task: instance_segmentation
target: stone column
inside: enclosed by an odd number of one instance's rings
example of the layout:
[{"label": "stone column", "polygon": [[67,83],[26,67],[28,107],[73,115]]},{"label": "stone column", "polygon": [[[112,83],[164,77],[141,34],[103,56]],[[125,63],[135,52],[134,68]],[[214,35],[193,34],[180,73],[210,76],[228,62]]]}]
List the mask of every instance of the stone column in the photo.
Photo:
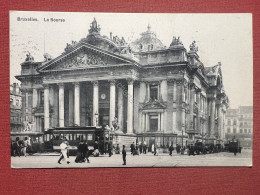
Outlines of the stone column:
[{"label": "stone column", "polygon": [[167,87],[168,89],[167,84],[167,80],[162,80],[161,85],[160,83],[161,88],[160,86],[161,92],[161,96],[163,101],[167,101],[167,97],[168,93],[166,92],[168,92]]},{"label": "stone column", "polygon": [[74,125],[74,100],[73,98],[74,94],[72,89],[69,89],[69,125],[72,126]]},{"label": "stone column", "polygon": [[222,132],[222,117],[221,104],[219,104],[218,109],[218,134],[220,140],[222,136],[222,134],[221,136]]},{"label": "stone column", "polygon": [[161,113],[158,113],[158,131],[161,131]]},{"label": "stone column", "polygon": [[146,86],[146,98],[148,102],[150,99],[150,85],[147,81]]},{"label": "stone column", "polygon": [[111,128],[112,126],[112,121],[114,120],[115,116],[115,111],[116,95],[115,80],[111,80],[110,83],[110,108],[109,123]]},{"label": "stone column", "polygon": [[210,121],[210,137],[215,138],[215,98],[212,98],[211,101],[211,106]]},{"label": "stone column", "polygon": [[185,96],[185,86],[183,85],[181,89],[183,90],[181,91],[182,95],[181,110],[182,108],[181,112],[182,110],[181,115],[181,127],[180,132],[182,129],[182,127],[185,127],[185,103],[186,105],[185,101],[186,97]]},{"label": "stone column", "polygon": [[197,99],[196,97],[197,101],[198,112],[197,115],[197,129],[198,133],[201,133],[201,126],[200,119],[201,113],[200,115],[201,111],[201,110],[200,106],[201,104],[200,100],[201,102],[200,97],[201,93],[199,89],[197,92]]},{"label": "stone column", "polygon": [[195,92],[194,86],[191,86],[190,89],[190,129],[194,130],[193,126],[193,122],[194,110],[193,112],[194,108],[193,110],[194,106],[194,90]]},{"label": "stone column", "polygon": [[177,100],[177,90],[176,81],[174,81],[173,84],[173,102],[176,102]]},{"label": "stone column", "polygon": [[[123,89],[122,87],[118,87],[118,118],[119,128],[122,132],[123,128]],[[122,86],[121,84],[120,86]]]},{"label": "stone column", "polygon": [[139,102],[142,103],[144,102],[147,94],[146,93],[146,86],[145,82],[140,82],[139,94],[140,94],[139,98]]},{"label": "stone column", "polygon": [[133,86],[134,81],[132,80],[128,80],[128,98],[127,115],[127,133],[132,134],[133,132],[133,89],[134,91]]},{"label": "stone column", "polygon": [[49,128],[50,119],[49,114],[49,85],[44,85],[44,130],[48,130]]},{"label": "stone column", "polygon": [[146,117],[145,113],[142,113],[142,131],[145,132],[146,131],[145,128],[145,115]]},{"label": "stone column", "polygon": [[145,131],[149,131],[150,130],[149,127],[149,115],[147,112],[145,115]]},{"label": "stone column", "polygon": [[59,85],[59,127],[64,127],[64,85],[65,84],[61,83]]},{"label": "stone column", "polygon": [[99,125],[99,121],[98,117],[97,120],[95,115],[96,113],[99,114],[99,88],[98,81],[94,81],[93,84],[93,126],[95,126]]},{"label": "stone column", "polygon": [[75,82],[74,85],[74,124],[80,126],[80,86],[79,82]]},{"label": "stone column", "polygon": [[33,108],[37,107],[37,103],[38,99],[37,89],[33,88],[33,99],[32,97],[33,101]]},{"label": "stone column", "polygon": [[166,113],[167,112],[162,112],[161,115],[161,131],[165,131],[166,129],[164,127],[164,116]]}]

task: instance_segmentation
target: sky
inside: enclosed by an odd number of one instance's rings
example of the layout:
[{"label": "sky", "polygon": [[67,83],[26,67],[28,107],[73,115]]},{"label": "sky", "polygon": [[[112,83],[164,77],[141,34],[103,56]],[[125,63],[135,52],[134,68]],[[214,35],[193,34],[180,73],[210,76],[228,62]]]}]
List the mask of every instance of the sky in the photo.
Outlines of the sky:
[{"label": "sky", "polygon": [[[54,58],[60,55],[64,50],[67,43],[71,43],[72,40],[77,41],[87,36],[90,25],[94,17],[101,28],[101,35],[105,35],[109,37],[110,32],[120,37],[123,36],[128,43],[139,38],[141,33],[146,31],[149,23],[152,30],[167,48],[170,46],[173,36],[178,36],[188,51],[189,45],[195,40],[199,49],[198,54],[205,67],[213,66],[220,62],[222,63],[222,72],[224,88],[230,100],[230,108],[236,108],[239,106],[253,106],[253,54],[252,31],[252,14],[157,14],[109,13],[43,12],[32,12],[10,11],[10,83],[19,82],[15,79],[14,75],[20,75],[21,68],[20,64],[25,60],[27,52],[30,52],[36,61],[43,61],[43,56],[44,52],[48,53]],[[37,18],[37,21],[18,21],[18,17],[23,18]],[[60,19],[64,19],[64,22],[44,22],[50,18]]]}]

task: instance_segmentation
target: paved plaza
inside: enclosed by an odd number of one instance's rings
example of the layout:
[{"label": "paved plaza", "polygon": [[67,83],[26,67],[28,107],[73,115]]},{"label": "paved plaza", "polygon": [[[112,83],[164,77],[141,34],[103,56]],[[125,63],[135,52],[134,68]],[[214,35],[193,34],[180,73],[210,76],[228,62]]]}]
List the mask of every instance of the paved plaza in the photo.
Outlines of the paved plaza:
[{"label": "paved plaza", "polygon": [[110,157],[107,155],[96,157],[90,157],[90,163],[75,163],[75,156],[71,156],[69,159],[71,163],[67,164],[63,160],[61,165],[57,163],[59,157],[56,153],[42,154],[37,154],[25,157],[24,156],[18,157],[11,157],[12,168],[82,168],[105,167],[184,167],[189,166],[187,167],[201,166],[199,167],[208,166],[252,166],[252,150],[243,150],[241,154],[239,153],[235,157],[233,153],[224,152],[204,155],[187,156],[189,155],[179,155],[173,152],[173,156],[169,156],[168,154],[164,153],[159,154],[159,156],[155,156],[151,153],[138,155],[139,156],[133,156],[129,153],[127,153],[127,166],[122,165],[122,155],[117,154]]}]

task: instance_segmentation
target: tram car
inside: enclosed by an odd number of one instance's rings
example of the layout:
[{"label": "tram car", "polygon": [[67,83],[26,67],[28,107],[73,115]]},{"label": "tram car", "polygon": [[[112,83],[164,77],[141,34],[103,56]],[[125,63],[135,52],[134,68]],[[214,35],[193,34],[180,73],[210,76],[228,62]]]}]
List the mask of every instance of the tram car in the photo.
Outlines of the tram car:
[{"label": "tram car", "polygon": [[235,150],[240,153],[241,153],[242,148],[240,144],[239,140],[231,140],[233,141],[229,141],[229,142],[225,144],[225,150],[228,152],[233,152],[231,153],[235,152]]},{"label": "tram car", "polygon": [[86,140],[87,142],[90,154],[93,154],[93,151],[97,149],[100,153],[101,154],[108,153],[109,147],[112,147],[114,133],[110,130],[106,130],[100,127],[88,126],[90,127],[83,127],[77,126],[75,127],[58,127],[50,129],[49,130],[45,132],[44,138],[45,142],[45,149],[48,150],[56,151],[60,151],[60,145],[63,140],[67,141],[69,145],[68,149],[69,153],[69,155],[76,155],[77,151],[77,148],[80,142],[80,140]]}]

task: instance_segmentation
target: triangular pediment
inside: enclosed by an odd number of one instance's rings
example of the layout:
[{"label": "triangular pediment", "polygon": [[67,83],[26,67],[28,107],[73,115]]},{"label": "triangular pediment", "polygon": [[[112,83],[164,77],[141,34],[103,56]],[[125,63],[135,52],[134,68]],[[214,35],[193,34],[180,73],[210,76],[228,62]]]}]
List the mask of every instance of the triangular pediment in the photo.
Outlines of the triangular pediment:
[{"label": "triangular pediment", "polygon": [[155,101],[150,101],[142,105],[142,109],[144,110],[155,109],[165,109],[166,107],[163,102]]},{"label": "triangular pediment", "polygon": [[120,65],[135,64],[135,61],[132,60],[124,57],[101,49],[93,46],[86,43],[84,43],[70,51],[71,52],[64,53],[58,57],[54,59],[43,64],[38,70],[40,72],[59,71],[68,70],[81,69],[85,69],[99,67],[107,67],[116,65]]}]

